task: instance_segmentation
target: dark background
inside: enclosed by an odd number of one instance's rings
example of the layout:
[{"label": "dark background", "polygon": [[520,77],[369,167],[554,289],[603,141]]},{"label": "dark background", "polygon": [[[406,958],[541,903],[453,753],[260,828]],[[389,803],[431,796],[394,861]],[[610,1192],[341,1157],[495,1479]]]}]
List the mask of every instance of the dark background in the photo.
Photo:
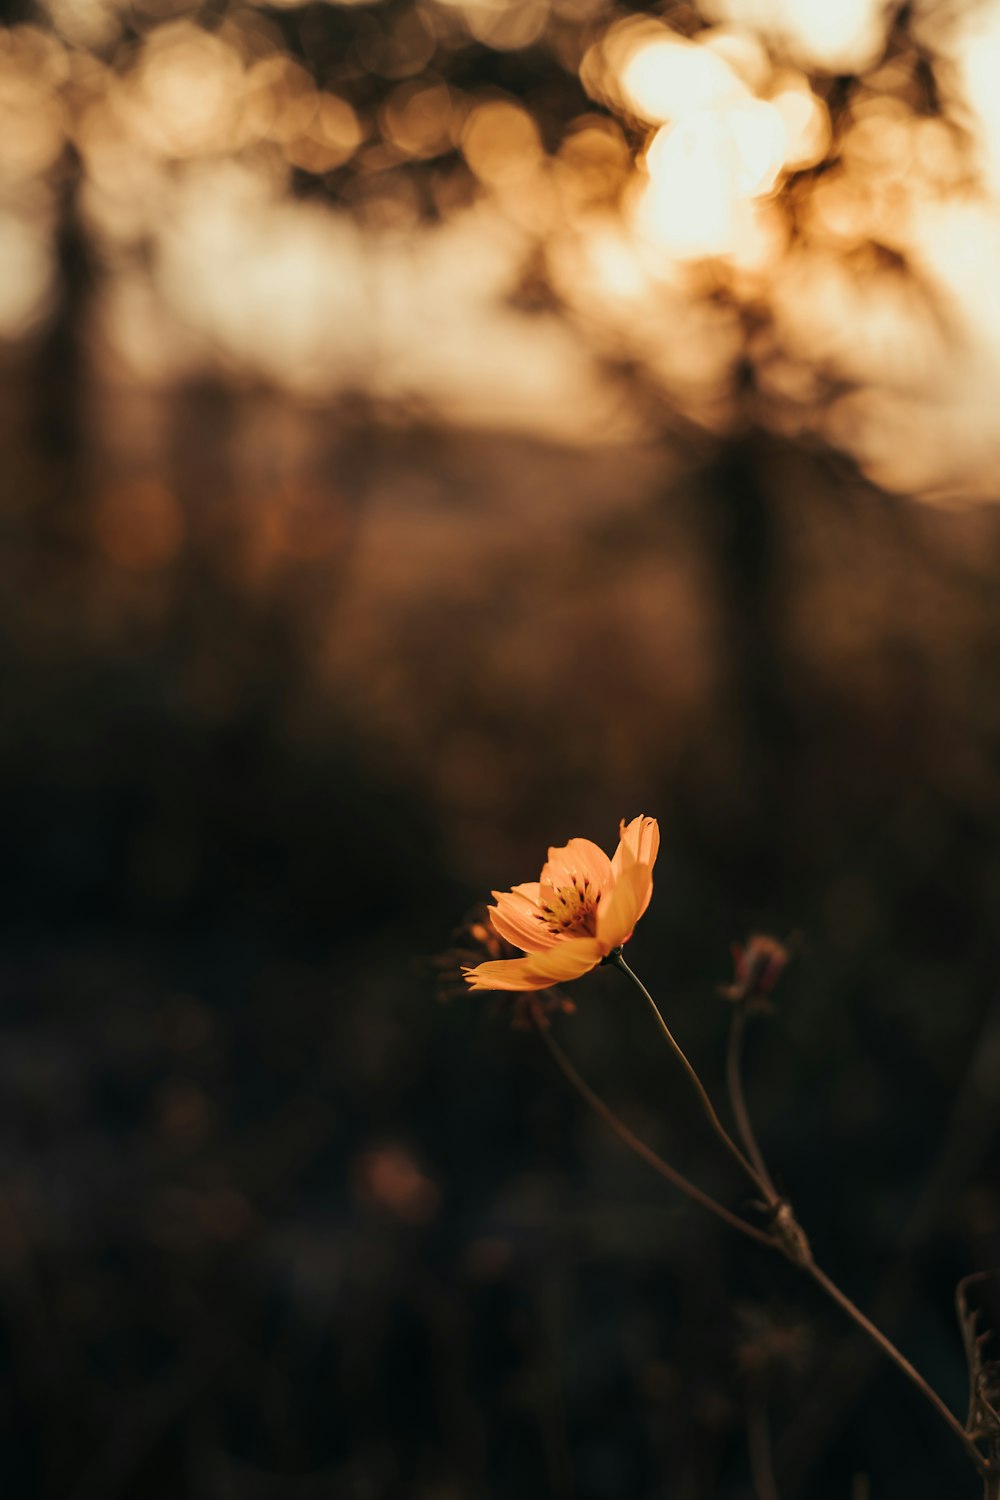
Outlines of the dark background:
[{"label": "dark background", "polygon": [[[791,1267],[733,1236],[675,1196],[579,1106],[531,1034],[513,1029],[505,1006],[454,985],[456,930],[492,888],[535,877],[547,846],[581,834],[613,849],[620,816],[657,815],[664,836],[653,903],[628,952],[714,1092],[721,1094],[731,942],[759,929],[794,938],[795,960],[749,1040],[749,1093],[765,1152],[829,1272],[894,1335],[952,1407],[964,1414],[968,1383],[952,1300],[957,1279],[998,1261],[1000,517],[989,501],[951,509],[880,491],[819,440],[777,437],[758,418],[747,368],[733,371],[737,418],[720,431],[663,419],[643,441],[597,449],[391,413],[360,395],[310,405],[259,382],[187,378],[167,392],[95,376],[88,331],[99,267],[74,203],[73,162],[59,229],[60,295],[43,324],[4,352],[0,800],[4,856],[0,1097],[0,1480],[4,1496],[73,1500],[350,1498],[775,1500],[748,1456],[772,1432],[779,1495],[871,1500],[977,1494],[977,1482],[954,1439],[914,1392]],[[581,980],[556,1033],[589,1081],[674,1164],[736,1208],[745,1198],[634,994],[608,970]],[[501,66],[508,89],[545,71],[535,55],[465,56],[473,85]]]}]

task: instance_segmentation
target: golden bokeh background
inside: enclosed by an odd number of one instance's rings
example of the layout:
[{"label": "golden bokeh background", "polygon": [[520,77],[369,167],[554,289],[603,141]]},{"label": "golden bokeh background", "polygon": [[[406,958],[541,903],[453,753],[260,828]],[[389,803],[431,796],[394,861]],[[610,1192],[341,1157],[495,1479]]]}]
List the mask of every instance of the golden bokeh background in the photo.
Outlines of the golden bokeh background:
[{"label": "golden bokeh background", "polygon": [[[849,453],[875,482],[894,490],[953,498],[989,497],[995,458],[991,399],[1000,333],[994,290],[1000,121],[991,81],[1000,51],[1000,21],[993,5],[842,5],[721,2],[627,15],[601,0],[475,0],[214,8],[62,0],[3,30],[0,81],[3,264],[0,333],[14,362],[45,334],[64,294],[59,237],[72,222],[90,265],[85,336],[88,376],[106,392],[165,392],[195,378],[256,385],[320,404],[350,393],[393,413],[587,443],[627,443],[659,430],[654,397],[716,434],[747,418],[736,370],[754,369],[754,418],[785,435],[814,435]],[[620,390],[619,364],[641,373],[648,400]]]}]

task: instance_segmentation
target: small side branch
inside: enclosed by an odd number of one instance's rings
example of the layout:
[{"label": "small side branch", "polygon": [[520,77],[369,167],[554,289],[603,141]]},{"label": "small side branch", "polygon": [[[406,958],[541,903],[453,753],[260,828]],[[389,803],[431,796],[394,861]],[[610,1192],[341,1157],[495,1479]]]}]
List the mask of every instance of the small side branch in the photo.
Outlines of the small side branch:
[{"label": "small side branch", "polygon": [[742,1081],[742,1053],[747,1014],[747,1002],[737,1002],[730,1031],[726,1068],[727,1088],[738,1132],[747,1154],[769,1195],[769,1201],[773,1204],[778,1202],[780,1196],[775,1187],[757,1142],[746,1104]]}]

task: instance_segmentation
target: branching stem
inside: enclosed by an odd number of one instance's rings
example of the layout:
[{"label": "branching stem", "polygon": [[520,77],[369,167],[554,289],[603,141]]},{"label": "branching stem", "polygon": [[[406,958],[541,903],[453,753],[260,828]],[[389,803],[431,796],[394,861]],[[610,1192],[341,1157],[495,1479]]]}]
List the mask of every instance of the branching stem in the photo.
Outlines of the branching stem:
[{"label": "branching stem", "polygon": [[630,1150],[691,1200],[742,1234],[766,1246],[773,1244],[768,1234],[738,1217],[674,1169],[646,1144],[638,1138],[582,1078],[554,1038],[537,1007],[532,1007],[530,1014],[535,1029],[556,1065],[570,1084],[596,1115],[608,1125]]},{"label": "branching stem", "polygon": [[984,1481],[984,1500],[1000,1500],[1000,1473],[984,1456],[967,1430],[908,1359],[818,1266],[789,1203],[777,1193],[756,1141],[742,1088],[741,1069],[743,1010],[736,1012],[727,1056],[727,1084],[739,1133],[748,1154],[744,1155],[721,1123],[701,1079],[669,1029],[651,995],[617,950],[608,958],[634,983],[649,1005],[670,1048],[684,1068],[713,1130],[772,1209],[772,1231],[767,1233],[741,1219],[681,1175],[633,1133],[581,1077],[553,1037],[537,1004],[530,1009],[532,1023],[560,1071],[585,1102],[617,1135],[638,1156],[687,1197],[748,1238],[764,1244],[793,1261],[868,1336],[926,1398],[958,1438]]},{"label": "branching stem", "polygon": [[608,962],[613,962],[633,983],[649,1005],[668,1044],[685,1071],[711,1127],[726,1149],[754,1185],[765,1197],[771,1206],[777,1203],[778,1197],[767,1185],[755,1168],[739,1148],[725,1129],[698,1074],[670,1030],[650,993],[624,959],[619,948],[611,955]]}]

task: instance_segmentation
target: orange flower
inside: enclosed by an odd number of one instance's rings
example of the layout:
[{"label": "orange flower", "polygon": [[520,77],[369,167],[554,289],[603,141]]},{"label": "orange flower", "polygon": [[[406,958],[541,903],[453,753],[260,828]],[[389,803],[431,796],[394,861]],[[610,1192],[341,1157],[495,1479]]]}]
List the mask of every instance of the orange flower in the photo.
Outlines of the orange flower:
[{"label": "orange flower", "polygon": [[620,843],[612,860],[593,842],[579,837],[558,848],[550,848],[538,881],[519,885],[507,892],[492,892],[497,904],[488,909],[495,932],[525,952],[525,958],[493,961],[462,969],[466,980],[472,989],[523,991],[538,990],[580,977],[629,940],[636,924],[648,906],[652,892],[652,868],[660,845],[657,820],[641,815],[620,828]]}]

